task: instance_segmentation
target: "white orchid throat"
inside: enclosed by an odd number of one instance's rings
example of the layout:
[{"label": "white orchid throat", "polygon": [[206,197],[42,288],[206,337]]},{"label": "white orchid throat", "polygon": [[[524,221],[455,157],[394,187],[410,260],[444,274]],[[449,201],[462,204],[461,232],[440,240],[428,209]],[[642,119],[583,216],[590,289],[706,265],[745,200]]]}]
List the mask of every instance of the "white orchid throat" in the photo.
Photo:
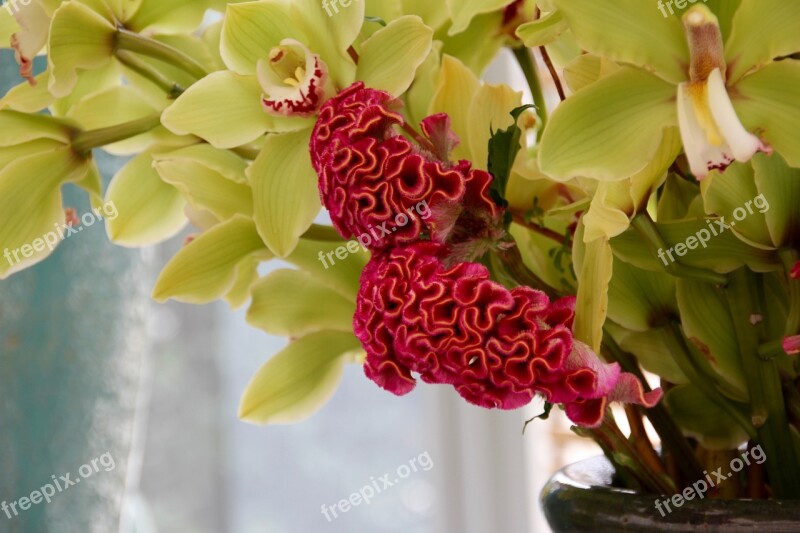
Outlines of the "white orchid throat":
[{"label": "white orchid throat", "polygon": [[726,68],[721,35],[716,17],[704,6],[696,6],[683,17],[691,52],[691,81],[679,84],[677,100],[679,124],[684,148],[692,173],[699,179],[703,179],[713,170],[723,171],[735,161],[747,163],[758,151],[771,153],[772,149],[757,136],[747,131],[737,115],[727,89],[724,74]]},{"label": "white orchid throat", "polygon": [[262,103],[265,111],[273,115],[306,117],[315,113],[324,101],[328,82],[328,68],[319,56],[314,54],[303,44],[293,39],[285,39],[270,51],[268,60],[260,59],[257,65],[257,78],[264,92]]}]

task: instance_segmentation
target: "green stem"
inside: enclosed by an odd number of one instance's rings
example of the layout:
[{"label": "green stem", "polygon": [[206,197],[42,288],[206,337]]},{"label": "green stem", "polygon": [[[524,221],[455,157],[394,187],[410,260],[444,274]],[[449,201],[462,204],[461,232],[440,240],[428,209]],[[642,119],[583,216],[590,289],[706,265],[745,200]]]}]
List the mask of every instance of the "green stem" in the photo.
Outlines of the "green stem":
[{"label": "green stem", "polygon": [[731,275],[731,283],[726,291],[739,347],[741,361],[750,396],[753,419],[757,421],[757,441],[763,446],[767,459],[766,466],[774,497],[781,499],[800,499],[800,463],[793,442],[785,406],[781,379],[775,360],[764,360],[758,356],[759,330],[749,322],[749,317],[755,314],[762,314],[766,303],[760,290],[763,279],[743,267]]},{"label": "green stem", "polygon": [[142,118],[110,127],[93,130],[79,132],[74,136],[71,144],[76,152],[83,154],[87,153],[93,149],[99,147],[114,143],[149,131],[160,125],[160,113],[156,113]]},{"label": "green stem", "polygon": [[[668,250],[670,247],[664,238],[660,233],[657,226],[648,213],[645,211],[633,217],[631,224],[634,228],[646,242],[651,251],[654,255],[658,255],[660,251]],[[693,279],[717,285],[725,285],[727,282],[727,276],[705,269],[685,265],[677,261],[664,266],[666,272],[673,276],[682,278]]]},{"label": "green stem", "polygon": [[751,439],[757,438],[757,433],[752,423],[743,412],[718,391],[714,383],[716,381],[713,376],[709,376],[699,368],[684,338],[679,326],[675,321],[671,321],[666,330],[668,334],[665,339],[671,354],[679,368],[686,376],[691,384],[695,386],[713,402],[735,420]]},{"label": "green stem", "polygon": [[208,74],[205,68],[198,62],[183,52],[162,42],[125,29],[118,29],[115,35],[116,39],[115,48],[119,50],[125,50],[151,57],[180,68],[197,79],[203,78]]},{"label": "green stem", "polygon": [[511,49],[526,79],[532,95],[541,123],[537,133],[537,140],[540,141],[548,120],[548,114],[547,107],[538,73],[531,50],[524,46]]},{"label": "green stem", "polygon": [[117,50],[116,55],[117,59],[124,65],[141,76],[147,79],[153,83],[166,93],[168,99],[175,99],[182,94],[185,90],[181,85],[176,82],[172,81],[148,64],[130,52],[122,50]]},{"label": "green stem", "polygon": [[[695,455],[692,447],[667,411],[662,401],[650,409],[641,409],[648,418],[661,439],[663,448],[670,452],[675,459],[678,466],[686,480],[701,479],[703,470]],[[651,389],[633,356],[624,352],[612,337],[606,330],[602,342],[609,360],[613,362],[618,362],[623,370],[636,376],[643,385],[645,392],[649,392]]]},{"label": "green stem", "polygon": [[540,290],[548,295],[552,299],[556,299],[566,295],[563,292],[549,285],[526,266],[520,253],[518,246],[514,243],[511,247],[496,254],[508,275],[516,284],[531,287]]}]

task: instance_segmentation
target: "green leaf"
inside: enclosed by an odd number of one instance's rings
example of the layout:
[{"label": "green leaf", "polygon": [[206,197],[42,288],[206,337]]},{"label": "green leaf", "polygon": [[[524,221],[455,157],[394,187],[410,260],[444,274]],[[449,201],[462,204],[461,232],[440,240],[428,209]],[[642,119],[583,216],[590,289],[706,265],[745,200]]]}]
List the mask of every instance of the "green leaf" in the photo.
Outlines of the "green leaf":
[{"label": "green leaf", "polygon": [[581,176],[607,181],[619,180],[640,172],[654,157],[661,144],[665,129],[677,125],[677,118],[675,102],[677,88],[642,70],[623,69],[587,87],[571,96],[557,108],[544,132],[539,153],[539,164],[544,173],[561,182]]},{"label": "green leaf", "polygon": [[677,315],[677,305],[675,297],[675,283],[673,278],[663,273],[655,273],[639,269],[615,257],[613,265],[613,276],[610,283],[608,295],[609,301],[608,317],[616,323],[633,332],[645,332],[663,323],[670,318]]},{"label": "green leaf", "polygon": [[[360,287],[360,275],[369,258],[369,253],[360,249],[354,253],[350,253],[345,242],[341,241],[328,242],[302,238],[292,253],[285,260],[313,276],[349,300],[354,302]],[[345,259],[339,259],[336,253],[337,249]]]},{"label": "green leaf", "polygon": [[219,173],[195,161],[156,158],[155,169],[163,180],[183,193],[186,200],[195,208],[208,210],[216,216],[219,221],[227,220],[237,214],[252,217],[253,207],[252,189],[247,185],[236,183],[228,179]]},{"label": "green leaf", "polygon": [[153,167],[152,153],[144,152],[131,160],[121,169],[111,181],[106,196],[106,200],[115,204],[119,214],[113,219],[107,219],[106,227],[109,238],[120,246],[138,247],[157,243],[176,235],[186,225],[186,218],[183,212],[185,201],[177,189],[163,181]]},{"label": "green leaf", "polygon": [[431,51],[433,31],[425,25],[419,17],[409,15],[398,18],[363,42],[356,77],[364,82],[366,86],[386,91],[395,96],[399,96],[407,90],[414,79],[416,71]]},{"label": "green leaf", "polygon": [[710,450],[735,450],[749,438],[737,422],[714,402],[709,399],[700,389],[690,384],[677,386],[668,391],[665,397],[665,404],[668,410],[679,426],[691,436],[698,440],[703,447]]},{"label": "green leaf", "polygon": [[800,169],[788,167],[785,160],[778,154],[767,156],[763,154],[757,154],[753,160],[753,167],[755,171],[755,183],[759,193],[763,194],[764,217],[771,241],[776,247],[792,246],[797,247],[800,242],[800,189]]},{"label": "green leaf", "polygon": [[506,187],[517,155],[522,147],[520,143],[522,131],[516,123],[520,115],[525,111],[536,106],[530,104],[514,108],[510,113],[514,123],[506,130],[493,131],[490,124],[491,136],[488,143],[488,170],[494,177],[490,188],[490,192],[495,202],[502,206],[508,206],[505,196]]},{"label": "green leaf", "polygon": [[162,124],[178,135],[192,134],[202,138],[218,148],[231,148],[252,142],[269,131],[301,128],[310,124],[307,120],[295,118],[279,118],[268,115],[261,106],[262,89],[255,77],[239,75],[228,71],[214,72],[188,88],[162,115]]},{"label": "green leaf", "polygon": [[800,86],[800,61],[787,60],[768,65],[760,70],[743,78],[736,86],[732,98],[736,110],[744,125],[750,130],[763,130],[763,136],[788,163],[791,167],[800,168],[800,128],[795,127],[800,121],[800,101],[798,101],[796,88]]},{"label": "green leaf", "polygon": [[299,422],[308,418],[328,401],[335,391],[341,378],[349,353],[360,348],[358,340],[350,333],[322,331],[298,339],[268,361],[259,369],[246,388],[239,406],[239,419],[256,424],[282,424]]},{"label": "green leaf", "polygon": [[480,15],[490,13],[496,11],[500,11],[509,4],[508,0],[445,0],[451,16],[452,25],[448,32],[451,36],[467,30],[474,18]]},{"label": "green leaf", "polygon": [[516,29],[516,34],[523,42],[528,47],[537,47],[547,45],[553,42],[564,32],[568,30],[568,25],[560,11],[554,11],[543,16],[539,19],[521,25]]},{"label": "green leaf", "polygon": [[665,328],[654,328],[641,332],[630,332],[610,322],[606,324],[607,330],[613,331],[613,335],[622,349],[634,355],[643,368],[647,371],[655,374],[673,384],[683,384],[689,381],[674,359],[670,350],[667,337],[669,334]]},{"label": "green leaf", "polygon": [[613,270],[613,255],[612,250],[607,239],[600,238],[586,244],[586,249],[583,255],[579,278],[574,329],[575,337],[590,346],[595,352],[599,353],[603,336],[603,328],[608,312],[609,288]]},{"label": "green leaf", "polygon": [[469,148],[465,143],[469,138],[469,132],[472,126],[469,120],[469,110],[474,97],[480,86],[478,78],[459,60],[445,54],[442,58],[441,66],[433,95],[430,99],[428,114],[446,113],[450,116],[452,129],[463,143],[454,148],[451,154],[452,160],[469,159],[471,154]]},{"label": "green leaf", "polygon": [[257,60],[269,58],[270,50],[279,44],[282,39],[291,38],[305,43],[305,36],[301,29],[296,25],[289,12],[288,2],[247,2],[228,5],[222,28],[220,51],[225,64],[232,70],[240,74],[255,75]]},{"label": "green leaf", "polygon": [[69,148],[64,146],[42,152],[30,154],[12,161],[0,170],[0,251],[4,256],[0,261],[0,279],[4,279],[16,272],[24,269],[46,258],[62,240],[61,226],[66,223],[60,187],[64,183],[80,179],[86,172],[88,165]]},{"label": "green leaf", "polygon": [[725,47],[726,61],[729,66],[727,74],[729,83],[733,85],[753,69],[758,69],[771,62],[778,57],[792,54],[800,50],[800,3],[781,0],[743,0],[733,19],[732,31]]},{"label": "green leaf", "polygon": [[743,400],[747,399],[747,388],[741,364],[735,327],[725,298],[710,284],[680,278],[677,282],[677,300],[684,334],[697,350],[695,354],[706,359],[712,370],[733,387],[738,396],[736,399]]},{"label": "green leaf", "polygon": [[591,53],[648,70],[667,81],[677,84],[687,79],[685,68],[689,60],[688,46],[679,16],[664,17],[656,4],[639,0],[619,0],[600,2],[596,0],[552,0],[553,5],[561,12],[581,46]]},{"label": "green leaf", "polygon": [[238,267],[243,260],[257,253],[262,256],[266,251],[251,219],[238,215],[203,233],[180,250],[168,263],[160,274],[153,292],[153,299],[162,302],[171,298],[185,303],[204,304],[224,296],[234,288]]},{"label": "green leaf", "polygon": [[302,271],[284,269],[275,271],[262,279],[253,287],[253,300],[247,315],[248,323],[271,334],[294,337],[299,337],[315,331],[328,330],[346,332],[352,332],[355,304],[317,279]]},{"label": "green leaf", "polygon": [[113,24],[80,2],[66,2],[54,13],[50,29],[48,62],[50,74],[49,89],[51,93],[58,97],[66,96],[71,92],[77,82],[79,70],[89,70],[101,68],[109,63],[114,52],[114,36],[116,29]]},{"label": "green leaf", "polygon": [[310,227],[321,208],[317,183],[317,176],[311,165],[308,146],[311,130],[304,130],[299,132],[273,135],[269,135],[260,153],[247,172],[253,190],[254,202],[254,217],[259,233],[271,251],[279,257],[286,257],[294,249],[303,233]]},{"label": "green leaf", "polygon": [[[772,247],[772,243],[764,215],[753,202],[759,194],[754,179],[753,167],[749,164],[741,164],[737,163],[728,168],[724,174],[711,173],[701,184],[706,214],[726,217],[727,221],[734,224],[731,230],[749,244],[763,247],[768,249]],[[760,199],[754,201],[760,203]]]}]

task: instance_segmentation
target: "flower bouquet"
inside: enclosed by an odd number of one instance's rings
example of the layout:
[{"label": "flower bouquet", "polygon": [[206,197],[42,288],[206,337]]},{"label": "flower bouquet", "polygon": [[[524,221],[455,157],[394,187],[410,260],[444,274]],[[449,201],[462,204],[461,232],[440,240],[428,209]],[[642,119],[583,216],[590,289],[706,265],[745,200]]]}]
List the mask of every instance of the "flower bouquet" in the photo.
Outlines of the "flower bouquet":
[{"label": "flower bouquet", "polygon": [[[297,422],[311,415],[334,393],[345,364],[359,364],[376,385],[399,396],[412,392],[417,381],[451,386],[465,401],[487,409],[518,409],[540,397],[546,417],[553,407],[564,410],[576,433],[595,440],[614,467],[616,484],[642,492],[678,496],[731,458],[757,449],[765,458],[707,491],[713,498],[800,499],[800,320],[800,6],[786,0],[723,0],[648,2],[637,0],[395,0],[265,0],[244,2],[209,0],[16,0],[0,9],[0,41],[15,50],[21,82],[0,99],[0,279],[45,259],[61,239],[47,237],[68,222],[60,191],[69,182],[84,190],[97,210],[111,204],[117,214],[105,221],[109,238],[123,247],[145,247],[169,239],[190,223],[197,231],[162,270],[152,297],[197,304],[223,299],[233,307],[249,304],[247,319],[255,327],[292,338],[287,348],[265,362],[242,396],[239,416],[256,424]],[[480,77],[497,54],[511,52],[527,82],[526,88],[486,83]],[[131,158],[104,190],[92,155],[99,148]],[[622,404],[631,434],[622,433],[609,406]],[[292,266],[261,277],[258,265],[279,259]],[[661,437],[654,447],[644,421]],[[46,55],[46,67],[36,69],[38,54]],[[318,223],[322,207],[331,223]]]}]

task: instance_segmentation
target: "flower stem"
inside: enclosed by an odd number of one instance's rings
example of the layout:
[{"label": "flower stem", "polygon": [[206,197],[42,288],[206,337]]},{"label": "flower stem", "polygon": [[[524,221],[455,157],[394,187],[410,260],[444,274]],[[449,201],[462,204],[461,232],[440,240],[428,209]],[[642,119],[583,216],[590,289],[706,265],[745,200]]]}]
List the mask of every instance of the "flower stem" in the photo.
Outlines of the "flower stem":
[{"label": "flower stem", "polygon": [[71,143],[75,151],[81,154],[89,153],[92,149],[114,143],[149,131],[160,125],[160,113],[156,113],[139,119],[117,125],[99,129],[79,132],[74,136]]},{"label": "flower stem", "polygon": [[183,70],[197,79],[203,78],[208,74],[205,68],[197,61],[178,49],[156,40],[125,29],[118,29],[115,35],[117,50],[125,50],[147,56],[175,66]]},{"label": "flower stem", "polygon": [[532,95],[541,123],[537,133],[537,141],[540,141],[548,120],[548,112],[539,76],[530,49],[524,46],[511,49],[526,79]]},{"label": "flower stem", "polygon": [[[657,226],[648,213],[645,211],[635,216],[631,222],[631,224],[634,228],[646,242],[654,255],[658,255],[658,252],[671,248],[660,233]],[[682,278],[693,279],[717,285],[725,285],[728,280],[727,276],[705,269],[685,265],[676,261],[664,266],[666,272],[673,276]]]},{"label": "flower stem", "polygon": [[766,304],[762,288],[763,279],[743,267],[731,275],[731,284],[726,291],[738,343],[743,371],[750,395],[752,417],[758,433],[755,439],[761,444],[768,459],[766,465],[770,483],[775,497],[781,499],[800,499],[800,465],[790,430],[779,371],[775,360],[766,360],[758,356],[760,330],[749,322],[749,316],[761,313]]},{"label": "flower stem", "polygon": [[132,53],[122,50],[117,50],[116,55],[117,59],[124,65],[141,76],[147,79],[153,83],[166,93],[168,99],[175,99],[182,94],[185,90],[181,85],[176,82],[172,81]]},{"label": "flower stem", "polygon": [[541,56],[547,67],[549,71],[561,100],[562,101],[566,100],[566,95],[560,78],[554,66],[545,46],[540,46],[539,49]]},{"label": "flower stem", "polygon": [[[677,462],[677,466],[686,480],[702,479],[702,469],[694,454],[694,450],[667,411],[662,402],[649,409],[641,409],[648,418],[661,439],[663,448],[671,453]],[[635,357],[623,351],[607,330],[603,338],[604,354],[608,360],[619,363],[623,370],[636,376],[642,384],[645,392],[649,392],[651,389],[636,362]]]}]

